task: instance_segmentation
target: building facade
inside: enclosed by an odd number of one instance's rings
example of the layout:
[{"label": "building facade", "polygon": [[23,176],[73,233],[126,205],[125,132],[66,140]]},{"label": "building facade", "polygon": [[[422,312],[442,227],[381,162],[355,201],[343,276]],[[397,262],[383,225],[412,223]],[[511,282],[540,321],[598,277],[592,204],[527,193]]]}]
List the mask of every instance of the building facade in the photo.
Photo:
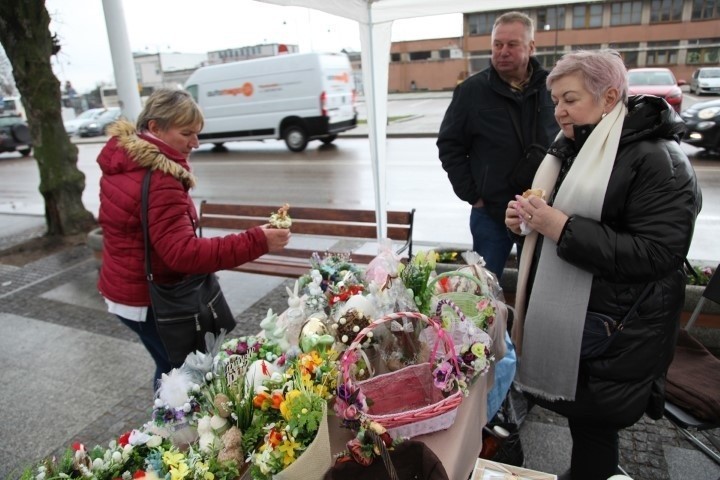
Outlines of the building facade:
[{"label": "building facade", "polygon": [[[560,5],[551,5],[521,10],[534,20],[536,27],[536,57],[546,68],[551,69],[557,59],[565,52],[582,49],[614,48],[620,52],[628,68],[641,67],[666,67],[671,69],[679,80],[689,81],[692,72],[701,66],[720,66],[720,0],[630,0],[624,1],[579,2]],[[459,81],[490,66],[490,36],[495,19],[508,10],[466,13],[463,18],[463,37],[395,43],[391,46],[390,91],[411,91],[413,84],[418,89],[452,90]],[[462,59],[454,58],[459,48]]]}]

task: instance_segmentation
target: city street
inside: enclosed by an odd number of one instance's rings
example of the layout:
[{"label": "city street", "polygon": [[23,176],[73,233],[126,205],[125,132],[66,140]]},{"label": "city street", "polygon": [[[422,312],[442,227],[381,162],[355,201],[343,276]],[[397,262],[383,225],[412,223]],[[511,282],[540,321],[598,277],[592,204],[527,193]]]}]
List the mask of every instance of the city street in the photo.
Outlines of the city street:
[{"label": "city street", "polygon": [[[265,204],[276,207],[286,202],[294,205],[365,209],[374,209],[374,192],[368,140],[363,137],[340,136],[333,144],[325,146],[316,141],[310,143],[307,150],[299,154],[289,152],[281,141],[227,143],[227,152],[213,152],[210,145],[205,145],[192,154],[191,161],[199,183],[192,196],[198,203],[205,199],[216,202]],[[416,242],[432,245],[470,245],[471,239],[467,226],[469,206],[456,198],[438,159],[434,138],[450,99],[450,92],[423,92],[413,94],[391,95],[388,105],[389,118],[398,120],[389,124],[387,147],[387,200],[389,209],[416,209],[414,238]],[[703,193],[703,209],[698,219],[689,258],[716,263],[720,258],[720,244],[714,240],[720,236],[720,158],[701,158],[696,148],[683,144],[695,168]],[[39,173],[33,158],[22,158],[17,154],[1,154],[0,173],[5,180],[0,196],[0,213],[43,214],[43,199],[38,191]],[[83,197],[84,205],[96,215],[98,210],[99,173],[95,160],[104,139],[96,137],[79,142],[79,168],[86,174],[86,187]],[[697,96],[685,94],[684,108],[698,101]],[[365,124],[347,133],[355,135],[368,131]],[[362,101],[358,107],[360,119],[366,116]],[[408,135],[418,138],[397,138]]]}]

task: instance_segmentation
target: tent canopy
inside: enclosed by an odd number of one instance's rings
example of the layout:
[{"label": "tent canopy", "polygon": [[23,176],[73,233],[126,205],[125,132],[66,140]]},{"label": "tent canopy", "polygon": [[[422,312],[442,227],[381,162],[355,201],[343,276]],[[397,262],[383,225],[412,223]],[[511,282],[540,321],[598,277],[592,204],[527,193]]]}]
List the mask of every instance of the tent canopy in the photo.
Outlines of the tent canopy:
[{"label": "tent canopy", "polygon": [[[548,0],[530,0],[524,1],[508,0],[308,0],[256,0],[261,2],[279,5],[311,8],[356,21],[360,24],[361,56],[367,111],[375,196],[375,205],[378,229],[378,240],[386,236],[386,206],[385,175],[388,80],[392,22],[397,19],[421,17],[453,13],[460,13],[531,8],[546,5]],[[555,0],[552,5],[576,3],[572,0]]]}]

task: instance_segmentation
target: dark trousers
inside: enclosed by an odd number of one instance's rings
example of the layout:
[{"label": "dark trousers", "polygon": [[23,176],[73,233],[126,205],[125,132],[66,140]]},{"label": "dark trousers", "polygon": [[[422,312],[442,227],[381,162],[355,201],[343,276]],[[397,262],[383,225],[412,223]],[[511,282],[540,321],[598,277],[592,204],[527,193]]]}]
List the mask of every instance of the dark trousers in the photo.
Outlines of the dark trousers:
[{"label": "dark trousers", "polygon": [[499,281],[502,276],[503,271],[513,245],[513,241],[510,236],[505,225],[497,222],[488,213],[485,207],[481,208],[471,208],[470,223],[470,228],[473,238],[473,250],[477,253],[482,256],[486,263],[486,268],[495,274]]},{"label": "dark trousers", "polygon": [[597,422],[589,422],[569,417],[568,422],[572,438],[571,475],[572,480],[605,480],[617,473],[619,458],[619,441],[617,429]]},{"label": "dark trousers", "polygon": [[156,391],[159,385],[159,381],[163,373],[168,373],[173,367],[168,359],[166,351],[160,338],[157,330],[155,318],[152,308],[149,307],[145,322],[132,321],[119,316],[118,317],[121,321],[138,335],[141,341],[155,362],[156,368],[153,380],[153,389]]}]

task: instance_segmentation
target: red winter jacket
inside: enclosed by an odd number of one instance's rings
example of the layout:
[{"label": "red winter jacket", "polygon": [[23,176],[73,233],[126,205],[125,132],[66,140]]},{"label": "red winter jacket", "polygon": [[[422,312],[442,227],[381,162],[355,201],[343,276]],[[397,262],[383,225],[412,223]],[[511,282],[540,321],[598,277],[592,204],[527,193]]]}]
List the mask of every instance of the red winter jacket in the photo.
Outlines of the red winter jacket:
[{"label": "red winter jacket", "polygon": [[101,170],[99,223],[103,231],[103,260],[98,283],[99,293],[113,302],[133,306],[148,306],[150,302],[144,264],[144,243],[140,217],[142,180],[148,168],[154,168],[150,184],[148,214],[152,270],[155,281],[162,284],[175,283],[187,274],[207,273],[230,268],[255,259],[268,252],[267,238],[258,226],[243,233],[211,238],[196,238],[195,233],[198,219],[196,209],[188,191],[195,184],[186,158],[162,142],[138,132],[129,122],[118,122],[110,128],[111,138],[103,148],[97,160]]}]

